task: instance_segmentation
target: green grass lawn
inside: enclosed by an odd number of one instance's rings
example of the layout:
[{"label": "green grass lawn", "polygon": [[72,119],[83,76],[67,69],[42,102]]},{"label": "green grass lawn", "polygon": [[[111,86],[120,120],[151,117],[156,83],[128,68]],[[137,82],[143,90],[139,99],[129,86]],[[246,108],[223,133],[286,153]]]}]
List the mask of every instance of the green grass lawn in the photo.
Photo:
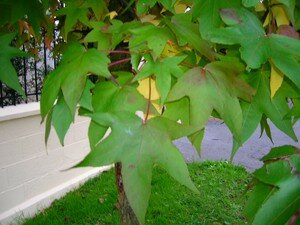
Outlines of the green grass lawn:
[{"label": "green grass lawn", "polygon": [[[251,176],[243,168],[234,166],[225,162],[205,162],[200,164],[190,164],[189,168],[191,176],[201,194],[197,195],[176,182],[161,169],[156,167],[153,174],[153,183],[152,193],[146,219],[146,225],[162,225],[166,224],[183,225],[215,225],[222,224],[226,225],[233,224],[246,224],[243,211],[246,200],[246,188]],[[118,211],[115,206],[117,196],[113,170],[102,174],[86,183],[78,189],[69,193],[61,199],[54,202],[51,207],[42,211],[36,216],[21,223],[28,225],[45,225],[76,224],[80,225],[89,224],[97,225],[112,224],[118,224],[119,220]]]}]

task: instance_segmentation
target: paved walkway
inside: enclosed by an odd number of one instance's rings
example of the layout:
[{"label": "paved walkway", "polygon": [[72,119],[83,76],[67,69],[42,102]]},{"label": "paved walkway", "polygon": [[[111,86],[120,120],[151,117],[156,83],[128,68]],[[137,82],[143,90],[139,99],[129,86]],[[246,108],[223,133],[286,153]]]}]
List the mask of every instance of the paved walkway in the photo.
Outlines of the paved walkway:
[{"label": "paved walkway", "polygon": [[[175,141],[175,145],[180,149],[186,158],[190,162],[194,161],[211,160],[229,160],[232,146],[232,138],[231,134],[226,125],[220,122],[221,121],[210,120],[206,127],[206,131],[202,146],[201,156],[200,157],[193,147],[186,138],[183,138]],[[272,147],[277,146],[289,144],[294,145],[300,147],[300,143],[295,142],[290,138],[279,130],[272,124],[270,124],[271,129],[274,143],[274,146],[265,134],[260,138],[260,128],[258,128],[251,138],[242,146],[236,154],[233,161],[234,164],[242,165],[249,171],[253,171],[258,168],[262,166],[262,162],[259,160],[266,154],[267,154]],[[300,123],[298,122],[295,127],[295,132],[300,142]]]}]

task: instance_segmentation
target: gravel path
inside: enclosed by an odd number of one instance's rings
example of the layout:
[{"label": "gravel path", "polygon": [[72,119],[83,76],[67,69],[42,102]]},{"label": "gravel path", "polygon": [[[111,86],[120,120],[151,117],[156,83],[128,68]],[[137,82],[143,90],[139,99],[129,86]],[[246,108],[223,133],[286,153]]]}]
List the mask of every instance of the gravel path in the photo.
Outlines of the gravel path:
[{"label": "gravel path", "polygon": [[[202,145],[202,149],[200,157],[193,147],[186,138],[183,138],[175,141],[175,145],[179,148],[185,157],[189,162],[195,161],[210,160],[229,160],[232,146],[232,137],[226,125],[218,121],[214,120],[210,120],[206,127],[206,131],[204,139]],[[279,130],[272,124],[270,124],[273,136],[274,146],[265,134],[260,138],[260,128],[258,128],[251,138],[241,147],[237,153],[234,158],[233,163],[244,166],[248,171],[253,171],[258,168],[262,166],[262,162],[259,160],[266,154],[267,154],[272,147],[277,146],[289,144],[294,145],[300,147],[300,143],[295,142],[290,138]],[[300,123],[297,123],[295,127],[295,133],[300,141]]]}]

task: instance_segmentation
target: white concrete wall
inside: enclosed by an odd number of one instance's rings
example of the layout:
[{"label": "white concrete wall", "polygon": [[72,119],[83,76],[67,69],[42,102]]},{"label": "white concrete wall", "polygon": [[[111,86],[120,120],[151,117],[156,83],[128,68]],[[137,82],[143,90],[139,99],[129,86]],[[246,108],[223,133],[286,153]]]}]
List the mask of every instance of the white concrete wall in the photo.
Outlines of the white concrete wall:
[{"label": "white concrete wall", "polygon": [[8,107],[0,110],[0,224],[8,224],[13,218],[31,215],[48,205],[56,198],[61,196],[67,191],[76,186],[81,182],[107,168],[84,168],[61,171],[75,164],[83,158],[89,151],[89,147],[87,135],[89,120],[81,117],[76,118],[65,138],[65,147],[61,146],[57,137],[54,129],[52,129],[46,149],[44,141],[44,136],[45,124],[40,125],[41,118],[39,112],[39,103],[30,103],[30,104]]}]

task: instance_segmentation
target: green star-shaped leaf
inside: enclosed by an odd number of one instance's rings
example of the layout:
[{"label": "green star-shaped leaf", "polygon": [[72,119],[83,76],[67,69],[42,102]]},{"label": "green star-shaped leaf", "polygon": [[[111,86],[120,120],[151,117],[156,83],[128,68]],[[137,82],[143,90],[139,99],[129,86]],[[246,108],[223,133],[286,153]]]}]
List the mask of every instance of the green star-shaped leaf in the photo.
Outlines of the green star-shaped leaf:
[{"label": "green star-shaped leaf", "polygon": [[97,48],[99,49],[97,50],[109,50],[111,47],[111,40],[112,38],[110,34],[108,33],[103,32],[102,28],[103,29],[105,29],[107,25],[103,22],[99,21],[101,22],[90,22],[91,26],[93,29],[92,31],[88,33],[84,39],[85,42],[94,42],[98,44]]},{"label": "green star-shaped leaf", "polygon": [[[54,127],[59,138],[61,145],[64,145],[64,139],[67,132],[73,120],[73,116],[61,93],[60,92],[57,102],[50,112],[49,112],[46,120],[50,122],[46,122],[46,131],[49,130],[49,132],[45,132],[45,138],[47,144],[48,137],[50,133],[51,126],[51,122]],[[80,104],[81,110],[84,109],[89,112],[93,111],[92,102],[92,100],[91,89],[94,88],[94,84],[88,79],[86,81],[85,87],[82,93],[79,104]]]},{"label": "green star-shaped leaf", "polygon": [[93,90],[92,104],[93,106],[94,112],[104,112],[121,111],[125,111],[134,113],[137,111],[145,111],[147,108],[147,102],[145,98],[137,91],[135,87],[125,85],[125,86],[121,87],[117,86],[111,82],[102,82],[97,84]]},{"label": "green star-shaped leaf", "polygon": [[59,16],[65,15],[66,17],[64,25],[64,39],[67,40],[68,33],[72,30],[74,25],[79,21],[85,24],[85,25],[89,25],[88,12],[89,14],[89,8],[84,4],[80,1],[67,1],[65,7],[58,10],[55,14]]},{"label": "green star-shaped leaf", "polygon": [[161,54],[165,47],[166,43],[170,40],[174,40],[174,37],[172,33],[168,28],[164,27],[158,27],[151,24],[148,24],[144,26],[129,31],[133,34],[129,42],[129,45],[130,49],[133,53],[137,52],[150,51],[152,55],[152,57],[156,60]]},{"label": "green star-shaped leaf", "polygon": [[198,67],[190,70],[178,80],[178,81],[171,90],[167,101],[176,101],[186,96],[189,97],[190,103],[190,124],[201,127],[204,126],[215,109],[228,126],[237,141],[239,142],[241,133],[242,123],[242,112],[238,98],[239,97],[247,99],[250,99],[254,91],[251,87],[237,77],[243,70],[243,66],[233,65],[229,62],[214,62],[207,65],[203,68]]},{"label": "green star-shaped leaf", "polygon": [[[118,87],[111,82],[101,82],[96,85],[93,91],[92,103],[94,112],[99,113],[99,112],[104,113],[119,111],[126,112],[135,113],[138,111],[147,112],[148,103],[146,99],[137,91],[135,87],[129,86]],[[92,150],[95,146],[103,137],[108,127],[103,126],[91,121],[89,129],[89,135],[90,145]],[[150,107],[151,114],[156,115],[154,107]]]},{"label": "green star-shaped leaf", "polygon": [[74,43],[69,45],[66,51],[64,52],[62,60],[57,69],[50,73],[45,81],[41,101],[41,114],[44,118],[51,108],[53,104],[56,99],[61,88],[64,98],[73,115],[74,115],[77,104],[81,96],[85,86],[86,82],[86,78],[89,73],[109,78],[111,75],[108,69],[108,64],[110,61],[105,54],[95,49],[87,49],[78,43]]},{"label": "green star-shaped leaf", "polygon": [[99,20],[105,16],[108,12],[108,10],[106,6],[106,3],[102,0],[88,0],[84,1],[78,0],[69,0],[64,3],[67,5],[56,12],[56,15],[65,15],[66,17],[64,25],[64,38],[67,39],[67,37],[68,33],[72,30],[73,26],[79,21],[83,23],[89,27],[90,23],[88,16],[90,14],[90,10],[88,9],[92,9],[97,20]]},{"label": "green star-shaped leaf", "polygon": [[[274,224],[284,224],[288,222],[288,219],[292,217],[295,212],[299,211],[300,203],[299,193],[300,191],[300,184],[298,176],[293,176],[295,177],[288,178],[281,182],[279,186],[279,190],[274,192],[270,192],[259,210],[256,215],[252,223],[253,225],[257,225],[269,223]],[[272,185],[269,189],[272,189]]]},{"label": "green star-shaped leaf", "polygon": [[299,210],[300,202],[299,194],[300,190],[299,170],[300,162],[299,149],[292,146],[281,146],[274,148],[264,157],[262,159],[265,163],[263,167],[255,171],[253,174],[255,178],[255,185],[249,197],[249,200],[245,211],[250,222],[255,225],[264,224],[286,224],[295,213]]},{"label": "green star-shaped leaf", "polygon": [[209,39],[213,42],[230,45],[237,44],[241,45],[240,51],[241,57],[247,64],[249,68],[256,69],[269,60],[271,60],[273,64],[299,87],[300,87],[300,75],[299,77],[300,65],[298,59],[300,56],[300,41],[286,36],[274,34],[266,35],[261,23],[257,17],[246,9],[242,9],[238,10],[232,9],[232,14],[239,18],[240,22],[235,25],[230,26],[213,31],[209,35]]},{"label": "green star-shaped leaf", "polygon": [[204,1],[197,1],[193,8],[192,9],[194,18],[198,18],[199,21],[200,31],[201,34],[204,39],[208,39],[208,34],[213,30],[220,27],[222,23],[222,21],[219,14],[220,10],[224,8],[238,8],[242,5],[240,0],[206,0]]},{"label": "green star-shaped leaf", "polygon": [[140,80],[150,76],[153,75],[156,77],[156,83],[161,99],[161,103],[162,105],[165,101],[170,90],[171,86],[172,74],[176,77],[180,77],[183,73],[183,70],[177,65],[179,64],[183,61],[186,56],[177,56],[175,57],[169,57],[161,59],[154,61],[150,58],[135,78],[134,80]]},{"label": "green star-shaped leaf", "polygon": [[209,43],[201,37],[198,27],[198,25],[192,22],[192,17],[190,14],[184,13],[186,14],[177,14],[172,17],[171,22],[166,21],[166,23],[174,33],[176,35],[178,44],[181,46],[189,45],[199,52],[211,61],[214,61],[215,57],[215,53],[212,49]]},{"label": "green star-shaped leaf", "polygon": [[148,9],[152,8],[155,4],[156,4],[157,0],[141,0],[137,1],[137,13],[140,15],[146,13]]},{"label": "green star-shaped leaf", "polygon": [[166,9],[172,12],[174,11],[173,7],[176,2],[176,0],[143,0],[138,0],[137,3],[136,7],[137,9],[137,13],[140,15],[146,13],[147,11],[148,10],[154,6],[157,2],[161,3],[164,7]]},{"label": "green star-shaped leaf", "polygon": [[242,132],[241,139],[241,143],[237,143],[234,141],[232,156],[232,158],[240,146],[240,145],[247,141],[255,131],[260,121],[264,113],[273,123],[273,124],[286,134],[296,141],[297,138],[293,130],[292,124],[290,120],[284,118],[289,111],[290,110],[286,101],[286,98],[281,96],[281,92],[280,88],[278,92],[271,101],[269,83],[269,77],[267,73],[252,73],[248,75],[248,82],[257,90],[256,94],[253,99],[250,103],[246,102],[241,103],[243,114]]},{"label": "green star-shaped leaf", "polygon": [[91,8],[93,11],[97,20],[99,20],[105,16],[109,12],[107,8],[107,3],[103,0],[85,0],[83,6],[86,7]]},{"label": "green star-shaped leaf", "polygon": [[125,192],[130,204],[139,220],[140,224],[144,224],[146,212],[150,195],[151,189],[152,172],[153,164],[157,164],[163,167],[172,177],[192,190],[198,192],[189,176],[188,170],[183,157],[179,151],[173,144],[172,140],[194,133],[194,129],[182,125],[162,117],[156,117],[144,123],[136,115],[120,112],[116,114],[102,113],[94,114],[92,119],[96,122],[102,125],[111,127],[112,133],[97,146],[88,155],[77,167],[88,166],[98,166],[107,165],[117,162],[122,162],[122,170]]},{"label": "green star-shaped leaf", "polygon": [[6,84],[9,87],[15,90],[20,94],[24,96],[25,96],[25,94],[19,82],[17,74],[11,62],[11,59],[15,57],[21,57],[28,56],[26,53],[16,48],[10,46],[12,40],[15,36],[15,33],[9,33],[11,34],[7,34],[0,36],[0,64],[1,68],[0,75],[0,80]]},{"label": "green star-shaped leaf", "polygon": [[[72,114],[68,106],[63,98],[64,97],[60,97],[56,104],[53,108],[52,117],[52,123],[55,129],[60,141],[61,145],[64,145],[64,138],[73,120]],[[48,138],[47,136],[46,141]]]}]

